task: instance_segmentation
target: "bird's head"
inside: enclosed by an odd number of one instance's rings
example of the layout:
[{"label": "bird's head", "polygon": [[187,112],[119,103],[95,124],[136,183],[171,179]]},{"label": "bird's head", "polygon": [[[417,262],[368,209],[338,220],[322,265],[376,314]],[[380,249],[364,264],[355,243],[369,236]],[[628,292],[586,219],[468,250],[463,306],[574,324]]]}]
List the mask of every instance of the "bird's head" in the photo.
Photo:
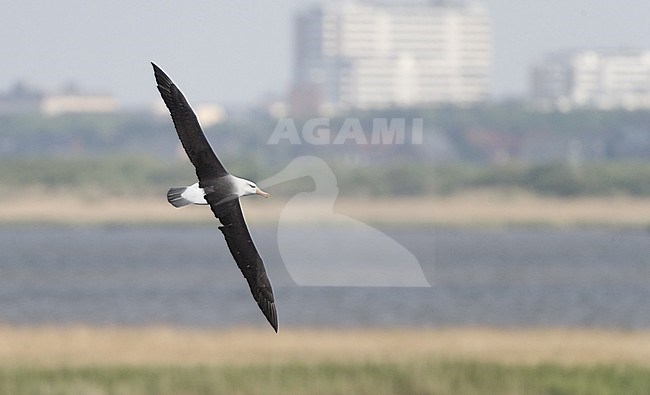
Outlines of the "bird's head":
[{"label": "bird's head", "polygon": [[268,198],[269,194],[261,190],[254,182],[239,178],[237,179],[238,185],[238,194],[240,197],[255,194]]}]

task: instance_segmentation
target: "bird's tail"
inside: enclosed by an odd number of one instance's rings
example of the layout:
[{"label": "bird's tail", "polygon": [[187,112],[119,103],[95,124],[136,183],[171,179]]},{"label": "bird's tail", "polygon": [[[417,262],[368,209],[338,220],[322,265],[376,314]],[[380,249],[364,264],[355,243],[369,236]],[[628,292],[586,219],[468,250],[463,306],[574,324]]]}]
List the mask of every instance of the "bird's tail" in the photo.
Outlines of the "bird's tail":
[{"label": "bird's tail", "polygon": [[177,208],[180,208],[193,203],[189,200],[185,199],[182,195],[187,189],[187,187],[173,187],[169,189],[167,195],[167,199],[170,204]]}]

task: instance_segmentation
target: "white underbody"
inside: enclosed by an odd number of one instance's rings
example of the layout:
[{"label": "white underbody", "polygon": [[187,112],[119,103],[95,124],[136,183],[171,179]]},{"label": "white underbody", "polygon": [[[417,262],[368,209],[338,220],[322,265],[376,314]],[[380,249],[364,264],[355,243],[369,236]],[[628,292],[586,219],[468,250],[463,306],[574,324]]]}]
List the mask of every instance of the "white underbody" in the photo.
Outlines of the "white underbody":
[{"label": "white underbody", "polygon": [[[205,196],[206,194],[204,189],[200,187],[198,182],[188,187],[173,187],[168,191],[167,196],[168,202],[178,209],[192,204],[201,205],[205,205],[209,204],[206,200]],[[258,194],[268,198],[267,193],[259,189],[253,182],[230,175],[230,179],[222,183],[221,187],[229,189],[219,192],[223,195],[229,198],[223,198],[229,200],[233,196],[240,197],[248,195]]]},{"label": "white underbody", "polygon": [[181,194],[181,197],[189,201],[193,204],[203,205],[207,205],[209,203],[205,199],[205,194],[204,189],[199,187],[199,183],[198,182],[186,188],[186,190]]}]

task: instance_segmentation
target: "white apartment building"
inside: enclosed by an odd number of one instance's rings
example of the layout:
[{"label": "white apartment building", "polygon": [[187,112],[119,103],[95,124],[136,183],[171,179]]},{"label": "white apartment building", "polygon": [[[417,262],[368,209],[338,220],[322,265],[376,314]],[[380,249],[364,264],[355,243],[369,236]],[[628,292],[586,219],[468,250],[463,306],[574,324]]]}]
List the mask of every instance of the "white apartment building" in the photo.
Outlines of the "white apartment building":
[{"label": "white apartment building", "polygon": [[566,111],[575,108],[593,108],[606,110],[619,108],[631,110],[638,109],[650,109],[650,50],[612,49],[610,50],[581,50],[552,54],[533,68],[531,79],[531,95],[534,103],[542,109],[551,110],[555,109]]},{"label": "white apartment building", "polygon": [[91,93],[82,92],[73,87],[55,91],[46,91],[40,88],[30,86],[26,84],[18,82],[6,93],[0,93],[0,114],[39,113],[52,116],[64,114],[87,113],[111,113],[117,111],[117,102],[112,96],[107,94]]},{"label": "white apartment building", "polygon": [[322,112],[343,110],[351,108],[368,109],[416,106],[441,103],[466,104],[481,102],[488,98],[492,60],[491,28],[487,8],[477,4],[467,5],[449,1],[400,3],[360,0],[324,4],[304,11],[297,16],[295,33],[296,39],[293,105],[314,107]]}]

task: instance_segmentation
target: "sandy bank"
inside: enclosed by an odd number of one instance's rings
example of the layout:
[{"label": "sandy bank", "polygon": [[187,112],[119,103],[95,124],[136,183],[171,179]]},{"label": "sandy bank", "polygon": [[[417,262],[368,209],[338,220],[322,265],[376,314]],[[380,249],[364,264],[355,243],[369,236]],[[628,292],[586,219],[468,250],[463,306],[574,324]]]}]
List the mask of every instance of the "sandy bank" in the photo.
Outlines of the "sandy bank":
[{"label": "sandy bank", "polygon": [[158,364],[192,365],[199,364],[232,364],[340,361],[397,361],[422,357],[431,357],[492,362],[534,364],[546,362],[573,365],[608,363],[650,366],[650,332],[629,332],[571,329],[520,329],[516,330],[475,328],[425,329],[348,329],[344,330],[284,329],[277,334],[265,329],[200,330],[163,327],[122,328],[117,327],[0,327],[0,365],[18,365],[22,364],[52,366],[68,365],[119,364],[135,365]]},{"label": "sandy bank", "polygon": [[[334,212],[350,216],[368,223],[409,224],[452,226],[507,226],[511,225],[534,226],[582,226],[593,225],[647,228],[650,224],[650,198],[615,197],[579,198],[574,199],[546,198],[522,194],[506,195],[502,196],[495,193],[475,193],[448,197],[429,197],[381,199],[339,198],[333,206]],[[141,199],[122,197],[98,198],[77,198],[65,195],[43,196],[29,195],[20,199],[4,200],[0,206],[0,223],[115,224],[212,223],[211,213],[207,207],[191,207],[180,210],[172,208],[163,198],[148,197]],[[286,199],[279,198],[266,200],[246,198],[243,203],[249,223],[277,223],[282,212],[282,220],[291,223],[321,223],[334,221],[331,203],[317,200],[288,206]]]}]

